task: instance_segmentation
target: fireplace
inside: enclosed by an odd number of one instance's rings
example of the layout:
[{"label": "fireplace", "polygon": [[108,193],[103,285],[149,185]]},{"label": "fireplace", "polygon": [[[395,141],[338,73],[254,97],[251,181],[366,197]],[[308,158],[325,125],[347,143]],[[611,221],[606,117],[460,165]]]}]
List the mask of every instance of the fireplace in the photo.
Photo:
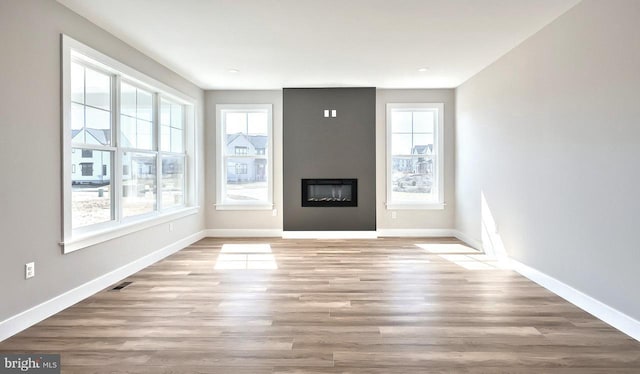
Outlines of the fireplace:
[{"label": "fireplace", "polygon": [[302,207],[357,207],[357,179],[302,179]]}]

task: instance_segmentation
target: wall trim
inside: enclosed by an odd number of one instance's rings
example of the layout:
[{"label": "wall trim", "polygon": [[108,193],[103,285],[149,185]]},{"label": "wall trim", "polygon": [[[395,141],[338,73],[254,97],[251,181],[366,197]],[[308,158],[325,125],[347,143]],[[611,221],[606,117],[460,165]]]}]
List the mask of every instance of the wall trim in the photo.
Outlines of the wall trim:
[{"label": "wall trim", "polygon": [[[451,229],[379,229],[375,231],[285,231],[278,229],[209,229],[205,231],[207,237],[235,237],[239,238],[262,237],[281,237],[285,239],[374,239],[378,237],[454,237],[458,238],[458,231]],[[459,239],[465,241],[467,240]]]},{"label": "wall trim", "polygon": [[455,237],[455,230],[451,229],[378,229],[377,232],[379,237]]},{"label": "wall trim", "polygon": [[209,229],[205,230],[205,237],[268,237],[282,237],[283,233],[282,229]]},{"label": "wall trim", "polygon": [[561,281],[516,260],[509,258],[512,269],[534,282],[566,300],[636,340],[640,341],[640,321],[639,321],[612,307],[580,291]]},{"label": "wall trim", "polygon": [[199,231],[164,247],[121,267],[87,282],[81,285],[20,313],[6,319],[0,323],[0,342],[75,304],[117,282],[157,262],[205,237],[205,231]]},{"label": "wall trim", "polygon": [[378,237],[455,237],[456,230],[449,229],[380,229],[376,231],[285,231],[278,229],[210,229],[206,230],[206,237],[236,237],[240,238],[247,237],[281,237],[285,239],[374,239]]},{"label": "wall trim", "polygon": [[287,239],[376,239],[378,236],[376,231],[284,231],[282,234],[282,238]]},{"label": "wall trim", "polygon": [[481,241],[477,240],[470,236],[462,232],[457,230],[453,230],[453,236],[469,245],[470,246],[480,251],[484,251],[483,246]]}]

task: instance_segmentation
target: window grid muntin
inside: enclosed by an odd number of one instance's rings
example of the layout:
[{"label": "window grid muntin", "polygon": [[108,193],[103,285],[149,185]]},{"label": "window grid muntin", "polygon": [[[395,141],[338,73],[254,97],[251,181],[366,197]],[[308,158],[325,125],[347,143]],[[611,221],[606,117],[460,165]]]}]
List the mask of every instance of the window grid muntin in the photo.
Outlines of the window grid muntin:
[{"label": "window grid muntin", "polygon": [[[186,130],[185,126],[186,122],[186,107],[160,94],[159,97],[160,103],[158,117],[160,137],[158,144],[158,149],[165,152],[180,154],[185,152],[186,146]],[[162,149],[162,127],[169,127],[169,150]],[[181,151],[174,151],[174,141],[171,130],[177,130],[181,132],[181,141],[179,144]],[[173,106],[177,106],[181,107],[180,126],[175,126],[173,122]],[[162,106],[165,104],[169,105],[169,125],[162,124]]]},{"label": "window grid muntin", "polygon": [[[83,118],[82,129],[84,137],[83,141],[79,142],[74,142],[72,137],[72,144],[91,144],[86,142],[87,130],[87,108],[94,109],[99,111],[108,113],[110,118],[109,122],[110,126],[110,136],[107,144],[99,144],[102,145],[112,145],[114,141],[113,116],[114,107],[111,101],[109,110],[96,106],[87,103],[87,81],[86,77],[87,73],[87,69],[92,70],[97,73],[104,75],[109,78],[109,94],[112,98],[114,91],[114,77],[112,73],[102,68],[88,62],[73,58],[71,62],[72,66],[75,64],[82,68],[82,86],[83,92],[82,94],[83,102],[73,101],[73,92],[70,92],[70,97],[71,109],[73,104],[82,106]],[[71,84],[72,80],[71,73],[70,71],[69,81]],[[72,117],[70,121],[74,121]],[[73,128],[73,124],[71,124],[71,128]]]}]

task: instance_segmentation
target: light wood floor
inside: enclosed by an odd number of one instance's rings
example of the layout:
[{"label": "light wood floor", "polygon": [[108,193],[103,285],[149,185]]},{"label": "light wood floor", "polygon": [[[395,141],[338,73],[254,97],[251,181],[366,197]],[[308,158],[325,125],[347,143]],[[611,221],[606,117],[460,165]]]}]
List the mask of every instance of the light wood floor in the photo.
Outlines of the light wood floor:
[{"label": "light wood floor", "polygon": [[[293,373],[640,373],[640,344],[510,270],[506,270],[467,249],[454,239],[300,240],[261,239],[206,239],[126,279],[134,283],[119,291],[105,290],[0,344],[0,352],[62,353],[62,373],[229,373],[234,374]],[[244,246],[222,245],[226,244],[270,244],[266,246]]]}]

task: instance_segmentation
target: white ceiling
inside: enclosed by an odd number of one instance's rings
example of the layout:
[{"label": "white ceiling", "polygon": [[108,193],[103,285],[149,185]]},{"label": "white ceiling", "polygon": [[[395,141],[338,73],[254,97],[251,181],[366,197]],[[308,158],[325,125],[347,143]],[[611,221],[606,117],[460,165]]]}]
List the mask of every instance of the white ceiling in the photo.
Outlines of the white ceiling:
[{"label": "white ceiling", "polygon": [[[385,88],[433,88],[456,87],[494,61],[576,4],[580,0],[107,0],[57,0],[63,4],[124,41],[205,89],[267,89],[287,87],[370,86]],[[419,72],[418,68],[428,68],[427,72]],[[229,69],[238,69],[239,73],[230,73]]]}]

